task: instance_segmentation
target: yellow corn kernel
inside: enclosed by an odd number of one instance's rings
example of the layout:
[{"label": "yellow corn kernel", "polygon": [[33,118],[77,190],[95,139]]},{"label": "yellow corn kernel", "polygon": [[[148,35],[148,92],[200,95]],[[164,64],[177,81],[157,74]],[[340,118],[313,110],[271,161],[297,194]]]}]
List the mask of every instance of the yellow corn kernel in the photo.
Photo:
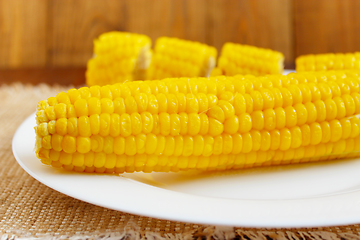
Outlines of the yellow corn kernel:
[{"label": "yellow corn kernel", "polygon": [[67,111],[67,118],[75,118],[77,117],[74,105],[72,104],[68,104],[66,105]]},{"label": "yellow corn kernel", "polygon": [[125,137],[129,136],[131,133],[131,118],[129,114],[122,114],[120,117],[120,134]]},{"label": "yellow corn kernel", "polygon": [[104,139],[104,143],[103,152],[107,154],[109,154],[113,153],[113,149],[114,141],[113,137],[109,136],[106,136]]},{"label": "yellow corn kernel", "polygon": [[51,141],[52,149],[57,150],[55,151],[60,151],[62,150],[62,146],[63,136],[58,134],[53,134],[55,135],[52,135]]},{"label": "yellow corn kernel", "polygon": [[70,104],[70,99],[67,93],[63,92],[58,93],[56,96],[56,100],[57,98],[58,103]]},{"label": "yellow corn kernel", "polygon": [[91,135],[91,126],[89,117],[85,116],[82,116],[78,118],[78,132],[80,136],[85,137],[90,137]]},{"label": "yellow corn kernel", "polygon": [[260,132],[256,130],[253,130],[249,133],[251,134],[252,142],[252,151],[258,151],[260,149],[261,145],[261,134]]},{"label": "yellow corn kernel", "polygon": [[165,144],[164,155],[167,156],[172,156],[174,154],[175,146],[175,138],[172,136],[167,136],[165,140]]},{"label": "yellow corn kernel", "polygon": [[104,143],[104,138],[98,135],[93,135],[90,137],[91,143],[91,150],[94,152],[99,152],[103,151]]},{"label": "yellow corn kernel", "polygon": [[136,144],[135,137],[132,135],[131,135],[125,138],[125,154],[130,156],[134,156],[135,155],[137,151],[136,148]]},{"label": "yellow corn kernel", "polygon": [[264,115],[263,111],[255,111],[251,113],[252,127],[254,129],[258,130],[262,130],[264,127]]},{"label": "yellow corn kernel", "polygon": [[261,141],[260,150],[263,151],[268,151],[270,149],[271,145],[271,135],[269,131],[262,131],[260,132],[261,136]]},{"label": "yellow corn kernel", "polygon": [[247,113],[246,113],[239,115],[239,132],[241,133],[245,133],[250,131],[252,127],[252,120],[251,116]]},{"label": "yellow corn kernel", "polygon": [[153,119],[153,128],[152,133],[157,134],[155,135],[160,134],[160,129],[159,116],[158,114],[154,114],[152,115]]},{"label": "yellow corn kernel", "polygon": [[82,153],[86,153],[90,151],[91,149],[91,139],[88,137],[77,137],[76,142],[76,146],[77,152]]},{"label": "yellow corn kernel", "polygon": [[337,142],[342,136],[342,128],[341,123],[337,120],[332,120],[331,122],[330,120],[331,136],[331,141],[333,142]]},{"label": "yellow corn kernel", "polygon": [[186,96],[186,112],[189,113],[198,113],[199,111],[199,104],[197,99],[195,95],[195,94],[192,93],[188,93]]},{"label": "yellow corn kernel", "polygon": [[72,165],[75,166],[80,167],[84,166],[85,160],[84,154],[78,153],[74,153],[72,156]]},{"label": "yellow corn kernel", "polygon": [[202,155],[206,157],[211,156],[213,152],[214,138],[211,136],[204,136],[204,149]]},{"label": "yellow corn kernel", "polygon": [[216,136],[222,133],[224,128],[223,124],[219,121],[213,118],[209,118],[209,134],[212,136]]},{"label": "yellow corn kernel", "polygon": [[281,141],[280,136],[280,131],[276,129],[270,132],[271,138],[271,144],[270,148],[271,150],[275,150],[279,148],[280,146]]},{"label": "yellow corn kernel", "polygon": [[64,103],[60,103],[54,106],[54,110],[56,117],[56,119],[65,118],[67,117],[67,113],[66,104]]},{"label": "yellow corn kernel", "polygon": [[264,122],[264,128],[269,131],[275,129],[276,125],[276,114],[274,110],[272,109],[267,109],[263,112]]},{"label": "yellow corn kernel", "polygon": [[101,152],[99,152],[94,154],[94,167],[98,168],[102,168],[105,164],[106,160],[106,154]]},{"label": "yellow corn kernel", "polygon": [[[45,111],[46,116],[48,120],[56,120],[56,115],[55,111],[54,106],[50,106],[46,108]],[[38,112],[40,112],[39,110]]]},{"label": "yellow corn kernel", "polygon": [[191,155],[192,155],[194,148],[194,142],[192,137],[190,136],[184,136],[183,139],[183,151],[182,155],[186,157],[190,156]]},{"label": "yellow corn kernel", "polygon": [[165,142],[166,140],[164,136],[158,135],[157,138],[157,143],[156,148],[154,154],[157,155],[161,155],[163,152],[165,148]]},{"label": "yellow corn kernel", "polygon": [[217,106],[214,106],[208,110],[207,114],[208,116],[213,118],[221,122],[224,122],[225,120],[225,114],[223,110],[220,106],[216,105]]},{"label": "yellow corn kernel", "polygon": [[156,95],[150,95],[149,97],[149,101],[147,111],[152,114],[157,114],[159,110],[159,105],[157,100],[155,96]]},{"label": "yellow corn kernel", "polygon": [[113,145],[114,152],[115,154],[120,155],[124,154],[125,150],[125,138],[121,136],[117,136],[119,137],[114,138],[114,147]]},{"label": "yellow corn kernel", "polygon": [[209,127],[209,120],[208,116],[204,113],[200,113],[202,114],[199,114],[201,124],[200,122],[200,130],[199,134],[204,135],[208,133]]},{"label": "yellow corn kernel", "polygon": [[253,146],[252,136],[251,135],[249,131],[248,133],[246,133],[242,134],[243,144],[242,149],[242,153],[248,153],[252,150]]},{"label": "yellow corn kernel", "polygon": [[62,151],[61,153],[60,151],[59,162],[62,164],[66,165],[70,165],[72,162],[72,154],[68,153]]},{"label": "yellow corn kernel", "polygon": [[160,131],[160,133],[165,136],[166,136],[170,134],[170,127],[171,129],[170,120],[170,115],[167,113],[163,112],[159,114]]},{"label": "yellow corn kernel", "polygon": [[80,99],[76,100],[74,104],[75,110],[77,117],[86,116],[90,115],[89,114],[87,101],[84,99]]},{"label": "yellow corn kernel", "polygon": [[320,123],[322,133],[322,137],[321,141],[322,143],[326,143],[330,141],[331,137],[331,129],[330,125],[328,121],[323,121],[325,122]]},{"label": "yellow corn kernel", "polygon": [[284,109],[282,108],[277,108],[275,109],[274,109],[276,117],[276,127],[277,129],[281,129],[285,127],[286,125],[286,113]]},{"label": "yellow corn kernel", "polygon": [[121,114],[126,113],[126,109],[124,99],[122,98],[117,98],[113,100],[114,108],[114,113],[121,115]]},{"label": "yellow corn kernel", "polygon": [[205,143],[204,141],[204,137],[200,135],[197,135],[193,137],[194,142],[194,146],[195,146],[193,151],[193,155],[195,156],[199,156],[202,155],[204,148]]},{"label": "yellow corn kernel", "polygon": [[297,125],[297,113],[295,109],[291,106],[289,106],[284,109],[286,118],[286,122],[285,126],[288,128],[289,128],[293,127]]},{"label": "yellow corn kernel", "polygon": [[224,132],[231,134],[233,134],[237,132],[238,132],[239,128],[239,118],[236,116],[234,116],[230,118],[225,121],[224,126]]},{"label": "yellow corn kernel", "polygon": [[193,136],[199,134],[201,127],[201,120],[199,114],[195,113],[190,113],[188,116],[188,134]]}]

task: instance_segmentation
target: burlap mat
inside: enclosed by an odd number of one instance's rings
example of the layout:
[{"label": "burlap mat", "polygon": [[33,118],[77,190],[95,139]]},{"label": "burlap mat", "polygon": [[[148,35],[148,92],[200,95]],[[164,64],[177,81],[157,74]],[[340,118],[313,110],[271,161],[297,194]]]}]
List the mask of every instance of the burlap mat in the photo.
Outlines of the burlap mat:
[{"label": "burlap mat", "polygon": [[24,119],[35,111],[35,107],[38,101],[54,95],[61,90],[65,91],[66,87],[41,85],[35,86],[18,84],[0,86],[0,203],[0,239],[34,239],[38,238],[45,239],[185,239],[290,239],[360,239],[360,225],[303,229],[270,229],[238,228],[201,225],[163,220],[128,214],[96,206],[74,199],[49,188],[29,176],[17,163],[12,154],[11,143],[13,135],[17,128]]}]

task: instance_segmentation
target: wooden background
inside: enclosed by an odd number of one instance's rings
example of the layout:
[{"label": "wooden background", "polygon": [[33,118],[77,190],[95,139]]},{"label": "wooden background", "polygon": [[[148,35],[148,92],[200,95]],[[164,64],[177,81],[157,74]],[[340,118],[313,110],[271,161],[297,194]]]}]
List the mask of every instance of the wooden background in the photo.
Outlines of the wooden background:
[{"label": "wooden background", "polygon": [[153,40],[160,36],[170,36],[199,41],[220,48],[224,43],[229,41],[269,48],[283,52],[286,58],[286,67],[291,69],[294,65],[294,59],[301,54],[331,52],[345,52],[360,51],[360,0],[0,0],[0,69],[7,69],[55,67],[84,67],[92,54],[92,40],[104,32],[115,30],[136,32],[149,35]]}]

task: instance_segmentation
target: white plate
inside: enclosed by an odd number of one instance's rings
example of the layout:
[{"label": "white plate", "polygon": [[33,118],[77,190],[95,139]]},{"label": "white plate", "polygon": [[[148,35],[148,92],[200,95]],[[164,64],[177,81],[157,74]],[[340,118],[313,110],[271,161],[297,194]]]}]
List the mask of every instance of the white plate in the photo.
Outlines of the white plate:
[{"label": "white plate", "polygon": [[37,180],[50,187],[69,196],[97,205],[112,209],[140,215],[163,219],[203,224],[254,227],[309,227],[339,225],[360,223],[360,160],[356,159],[309,164],[303,164],[279,167],[271,167],[237,171],[228,171],[217,173],[184,172],[180,173],[154,173],[148,174],[140,173],[116,175],[71,173],[43,165],[36,157],[33,151],[34,147],[35,134],[33,129],[35,125],[34,114],[26,119],[18,129],[13,138],[13,152],[19,164],[26,171]]}]

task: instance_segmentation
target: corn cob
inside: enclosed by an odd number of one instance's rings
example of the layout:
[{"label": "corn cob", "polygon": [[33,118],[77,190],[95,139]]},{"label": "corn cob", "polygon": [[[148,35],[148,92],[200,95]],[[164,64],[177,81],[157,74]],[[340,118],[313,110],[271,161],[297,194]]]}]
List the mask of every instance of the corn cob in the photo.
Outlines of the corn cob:
[{"label": "corn cob", "polygon": [[179,78],[149,81],[137,81],[105,86],[84,87],[79,89],[72,89],[39,102],[36,115],[36,155],[45,164],[81,172],[118,173],[140,171],[148,172],[157,171],[175,171],[191,169],[210,170],[220,170],[324,160],[358,156],[360,152],[360,121],[356,116],[360,111],[360,83],[359,72],[353,71],[340,72],[292,73],[286,76],[280,75],[270,75],[262,77],[248,76],[197,78]]},{"label": "corn cob", "polygon": [[179,39],[177,38],[161,37],[156,40],[154,51],[154,55],[149,70],[149,79],[161,79],[173,77],[208,77],[212,69],[216,64],[217,50],[213,47],[197,42]]},{"label": "corn cob", "polygon": [[[218,61],[218,68],[222,71],[224,75],[229,76],[233,76],[239,74],[245,75],[248,74],[259,76],[269,74],[278,74],[283,72],[284,66],[284,57],[282,53],[273,50],[262,48],[246,45],[231,43],[225,43],[222,49],[221,54]],[[216,71],[213,75],[219,75],[217,68]]]},{"label": "corn cob", "polygon": [[345,53],[347,54],[340,53],[312,54],[299,56],[296,60],[296,71],[300,72],[307,71],[322,71],[333,70],[356,69],[360,69],[360,52],[356,52],[354,53]]},{"label": "corn cob", "polygon": [[224,73],[222,69],[218,67],[217,67],[213,68],[213,69],[210,74],[211,77],[219,76],[224,75]]},{"label": "corn cob", "polygon": [[86,75],[86,82],[88,86],[99,85],[105,85],[146,78],[146,71],[150,63],[152,54],[150,49],[151,45],[151,39],[145,35],[123,32],[117,32],[113,31],[100,35],[99,38],[94,40],[94,57],[88,61]]}]

